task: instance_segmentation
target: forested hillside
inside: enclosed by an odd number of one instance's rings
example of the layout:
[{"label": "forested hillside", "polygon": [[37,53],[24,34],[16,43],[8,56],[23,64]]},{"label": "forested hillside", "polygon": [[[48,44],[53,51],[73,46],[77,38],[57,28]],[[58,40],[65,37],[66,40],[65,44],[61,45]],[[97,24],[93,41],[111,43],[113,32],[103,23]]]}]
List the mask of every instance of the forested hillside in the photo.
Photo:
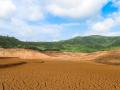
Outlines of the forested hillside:
[{"label": "forested hillside", "polygon": [[4,36],[0,36],[0,47],[3,48],[24,48],[37,50],[42,51],[65,51],[80,52],[90,52],[99,51],[108,50],[120,47],[120,38],[119,36],[109,37],[105,36],[91,35],[93,36],[77,37],[76,37],[72,39],[66,40],[55,42],[24,42],[17,39],[13,37]]}]

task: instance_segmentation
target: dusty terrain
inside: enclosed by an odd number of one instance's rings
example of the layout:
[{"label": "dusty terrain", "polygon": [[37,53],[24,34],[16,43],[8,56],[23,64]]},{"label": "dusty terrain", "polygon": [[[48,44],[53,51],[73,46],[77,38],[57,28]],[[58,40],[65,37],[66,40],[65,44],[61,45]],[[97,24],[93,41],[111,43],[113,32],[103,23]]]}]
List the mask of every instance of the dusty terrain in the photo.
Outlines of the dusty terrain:
[{"label": "dusty terrain", "polygon": [[[62,61],[60,60],[66,61],[64,60],[70,61],[70,60],[74,61],[89,60],[93,60],[100,57],[105,56],[111,53],[112,52],[106,51],[104,51],[92,53],[79,53],[75,52],[77,53],[67,52],[57,52],[53,51],[52,53],[52,51],[50,52],[46,51],[48,52],[41,52],[28,49],[6,49],[0,48],[0,57],[11,57],[15,58],[28,59],[41,59],[54,60],[58,60]],[[116,50],[119,52],[120,54],[120,50]]]},{"label": "dusty terrain", "polygon": [[[51,61],[53,62],[47,61],[43,62],[38,60],[28,60],[27,62],[20,65],[13,66],[8,67],[0,68],[0,90],[120,90],[120,67],[118,66],[111,66],[107,65],[97,64],[90,62],[80,62],[56,61]],[[14,60],[10,59],[8,61],[11,60],[12,60],[11,65]],[[6,62],[7,64],[7,61],[5,58]],[[16,62],[15,60],[14,64]]]},{"label": "dusty terrain", "polygon": [[[4,54],[6,56],[2,56],[2,54],[0,54],[1,58],[0,59],[0,90],[120,90],[120,66],[118,65],[108,65],[105,61],[106,58],[107,62],[113,62],[117,60],[118,63],[119,58],[120,54],[119,50],[115,51],[107,52],[108,51],[102,52],[98,52],[89,54],[87,53],[69,53],[63,52],[65,53],[51,52],[47,52],[41,53],[41,58],[39,52],[27,50],[29,51],[29,60],[27,57],[27,52],[23,54],[17,53],[18,56],[21,56],[22,60],[21,58],[16,56],[15,52],[14,51],[14,56],[10,55],[10,51],[6,54],[4,50]],[[37,53],[35,59],[31,59],[34,57],[33,52]],[[100,62],[100,61],[104,59],[104,64]],[[19,51],[23,53],[23,50]],[[99,60],[99,62],[94,61]],[[25,57],[23,56],[21,55],[25,55]]]}]

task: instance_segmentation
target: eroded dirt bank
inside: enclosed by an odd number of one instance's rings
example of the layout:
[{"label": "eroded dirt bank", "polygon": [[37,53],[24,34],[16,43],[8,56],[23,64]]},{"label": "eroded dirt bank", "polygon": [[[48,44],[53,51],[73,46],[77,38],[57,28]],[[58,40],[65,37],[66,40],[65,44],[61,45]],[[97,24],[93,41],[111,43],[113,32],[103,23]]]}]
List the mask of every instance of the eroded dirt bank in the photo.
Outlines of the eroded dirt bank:
[{"label": "eroded dirt bank", "polygon": [[[94,61],[97,60],[107,60],[111,59],[112,60],[116,59],[116,60],[120,59],[120,50],[99,52],[91,53],[83,53],[53,52],[44,52],[44,53],[31,50],[21,49],[0,49],[0,90],[120,90],[120,66],[116,66],[104,64],[95,63]],[[69,62],[71,61],[78,61],[76,62]]]},{"label": "eroded dirt bank", "polygon": [[0,57],[14,57],[24,59],[35,59],[48,58],[49,56],[37,51],[26,49],[6,49],[0,48]]},{"label": "eroded dirt bank", "polygon": [[39,59],[54,60],[61,60],[59,61],[64,60],[62,61],[69,60],[67,61],[71,60],[74,61],[89,60],[94,60],[102,58],[110,58],[108,57],[115,58],[120,58],[120,49],[112,51],[103,51],[91,53],[80,53],[64,52],[40,52],[32,50],[26,49],[4,49],[0,48],[0,57],[15,57],[23,59]]}]

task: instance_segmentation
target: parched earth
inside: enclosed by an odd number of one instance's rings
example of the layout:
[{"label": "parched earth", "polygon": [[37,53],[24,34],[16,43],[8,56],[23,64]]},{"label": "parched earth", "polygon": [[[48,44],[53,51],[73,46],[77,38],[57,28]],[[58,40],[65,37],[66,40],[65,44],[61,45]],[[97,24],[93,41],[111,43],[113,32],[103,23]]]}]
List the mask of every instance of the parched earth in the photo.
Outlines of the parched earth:
[{"label": "parched earth", "polygon": [[30,50],[20,49],[0,49],[0,90],[120,90],[120,50],[114,51],[107,51],[91,53],[80,53],[60,52],[39,52]]},{"label": "parched earth", "polygon": [[[79,62],[61,61],[57,61],[31,60],[23,60],[16,58],[2,58],[2,64],[0,64],[1,65],[11,65],[13,66],[3,67],[5,68],[0,68],[0,90],[120,90],[120,66],[115,66],[109,65],[99,64],[92,62],[81,61]],[[15,63],[19,63],[21,62],[26,62],[26,63],[14,65]],[[4,63],[3,61],[4,59]]]}]

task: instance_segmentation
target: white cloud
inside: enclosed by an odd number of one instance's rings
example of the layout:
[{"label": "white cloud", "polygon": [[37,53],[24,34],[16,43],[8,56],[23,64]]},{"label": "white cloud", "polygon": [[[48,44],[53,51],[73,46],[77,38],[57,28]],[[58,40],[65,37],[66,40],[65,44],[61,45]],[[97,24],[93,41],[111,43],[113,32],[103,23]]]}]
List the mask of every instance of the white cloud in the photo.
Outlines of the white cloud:
[{"label": "white cloud", "polygon": [[[9,29],[6,29],[2,32],[7,32],[11,35],[15,36],[20,39],[23,40],[32,40],[36,41],[45,40],[53,40],[59,38],[60,38],[61,33],[63,29],[63,26],[62,25],[52,24],[47,24],[31,25],[29,24],[25,21],[20,19],[14,18],[12,18],[11,23],[8,24],[10,25],[7,25]],[[0,24],[0,29],[1,27],[5,28],[5,26],[3,23],[2,27]],[[13,32],[15,33],[12,33]]]},{"label": "white cloud", "polygon": [[97,14],[101,9],[108,1],[106,0],[49,0],[49,4],[48,4],[47,8],[50,13],[55,15],[58,16],[68,17],[73,18],[82,18],[91,16]]},{"label": "white cloud", "polygon": [[29,16],[30,20],[35,21],[33,20],[38,20],[43,19],[44,16],[40,7],[36,6],[32,6],[34,7],[30,7],[30,11],[31,15],[30,13]]},{"label": "white cloud", "polygon": [[[88,32],[85,34],[88,35],[92,34],[109,35],[118,35],[117,32],[113,31],[113,28],[120,26],[120,11],[109,16],[109,17],[101,19],[101,16],[99,15],[102,7],[109,1],[107,0],[18,0],[0,0],[0,34],[6,34],[14,36],[22,40],[58,40],[62,38],[63,39],[67,38],[73,35],[73,36],[82,35],[87,30],[85,30],[87,26],[85,21],[81,22],[80,19],[84,20],[86,19],[89,21],[91,18],[92,22],[88,23]],[[64,18],[60,20],[61,24],[51,24],[51,21],[48,21],[46,17],[51,18],[51,15],[56,15],[56,16]],[[120,7],[120,4],[115,0],[114,2],[117,7]],[[4,20],[4,17],[8,17],[8,18]],[[50,14],[51,14],[50,16],[46,16]],[[52,21],[56,21],[55,19]],[[68,20],[69,17],[70,20]],[[73,27],[73,32],[72,30]],[[10,14],[10,18],[9,16]],[[63,23],[62,21],[63,19]]]},{"label": "white cloud", "polygon": [[[120,23],[120,12],[119,12],[112,14],[110,17],[106,18],[102,19],[104,20],[97,21],[89,22],[89,30],[84,34],[91,35],[104,35],[111,36],[120,35],[120,27],[119,29]],[[91,23],[93,24],[90,24]]]},{"label": "white cloud", "polygon": [[105,32],[111,29],[114,25],[115,24],[113,19],[109,18],[107,19],[103,20],[105,21],[95,23],[94,25],[93,23],[92,30],[101,32]]},{"label": "white cloud", "polygon": [[16,10],[16,7],[11,0],[0,0],[0,17],[2,17],[2,18],[9,15],[10,14],[12,14],[10,13]]},{"label": "white cloud", "polygon": [[18,34],[22,34],[20,35],[24,37],[23,40],[26,40],[27,37],[29,37],[33,40],[35,41],[46,40],[46,37],[48,41],[54,40],[55,39],[60,38],[62,29],[62,27],[58,25],[50,24],[42,24],[44,25],[31,26],[27,25],[29,26],[26,26],[26,28],[19,28],[23,31]]},{"label": "white cloud", "polygon": [[42,6],[43,5],[39,4],[38,0],[20,0],[19,2],[16,0],[14,0],[14,2],[16,5],[17,10],[16,11],[14,17],[20,19],[28,21],[38,21],[44,18],[44,12],[42,8]]}]

